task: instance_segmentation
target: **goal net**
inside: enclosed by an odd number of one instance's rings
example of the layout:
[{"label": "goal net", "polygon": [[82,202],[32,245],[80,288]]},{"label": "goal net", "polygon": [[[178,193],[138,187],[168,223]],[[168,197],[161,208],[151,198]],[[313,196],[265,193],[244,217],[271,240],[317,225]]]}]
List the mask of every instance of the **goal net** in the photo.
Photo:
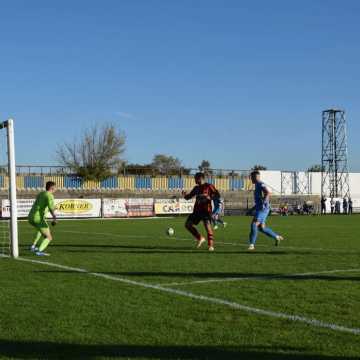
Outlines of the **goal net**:
[{"label": "goal net", "polygon": [[13,119],[8,120],[0,123],[0,199],[1,203],[0,226],[0,257],[6,257],[10,256],[17,258],[19,254],[18,247],[18,235],[17,212],[16,187],[16,176],[15,155],[14,134]]}]

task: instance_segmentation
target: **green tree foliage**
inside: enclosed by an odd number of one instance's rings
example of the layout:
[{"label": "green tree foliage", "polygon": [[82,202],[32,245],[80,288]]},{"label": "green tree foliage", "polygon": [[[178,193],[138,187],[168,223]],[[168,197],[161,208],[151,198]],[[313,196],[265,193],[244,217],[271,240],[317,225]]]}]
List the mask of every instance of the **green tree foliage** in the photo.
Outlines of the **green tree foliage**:
[{"label": "green tree foliage", "polygon": [[140,164],[134,163],[136,164],[126,164],[124,167],[124,174],[129,175],[153,175],[154,172],[152,166],[151,168],[151,164]]},{"label": "green tree foliage", "polygon": [[170,156],[163,154],[158,154],[156,155],[155,155],[152,161],[151,166],[153,169],[155,174],[164,175],[177,175],[181,173],[182,165],[181,161],[177,158],[172,156]]},{"label": "green tree foliage", "polygon": [[181,161],[175,157],[163,154],[158,154],[153,157],[152,163],[142,165],[138,164],[127,164],[124,168],[124,174],[135,175],[152,175],[150,176],[162,175],[166,176],[171,175],[177,176],[190,174],[191,171],[183,166]]},{"label": "green tree foliage", "polygon": [[204,173],[207,175],[211,175],[212,174],[211,165],[209,161],[207,160],[202,160],[202,161],[198,167],[199,171],[200,171]]}]

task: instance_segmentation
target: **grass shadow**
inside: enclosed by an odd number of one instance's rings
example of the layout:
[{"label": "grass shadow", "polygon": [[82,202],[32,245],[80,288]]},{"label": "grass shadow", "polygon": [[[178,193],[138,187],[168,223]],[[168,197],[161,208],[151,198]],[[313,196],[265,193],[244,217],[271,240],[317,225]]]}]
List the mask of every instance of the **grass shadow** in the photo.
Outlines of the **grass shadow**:
[{"label": "grass shadow", "polygon": [[135,358],[152,359],[204,359],[211,360],[228,359],[239,360],[243,359],[266,360],[306,359],[321,360],[332,360],[339,359],[338,357],[317,355],[305,352],[305,349],[292,347],[250,346],[183,346],[179,345],[175,346],[169,345],[127,345],[77,344],[50,342],[32,342],[5,340],[0,340],[0,357],[27,359],[39,358],[44,359],[87,359],[110,358],[122,358],[131,359]]},{"label": "grass shadow", "polygon": [[[360,276],[347,276],[337,275],[315,274],[304,275],[284,274],[255,273],[221,272],[169,272],[163,271],[141,272],[125,271],[127,272],[94,271],[94,273],[123,277],[154,277],[177,278],[204,279],[204,280],[219,279],[240,279],[250,280],[252,279],[256,280],[273,281],[283,280],[300,281],[310,280],[325,281],[360,281]],[[39,273],[80,274],[79,272],[71,270],[34,270],[34,272]]]}]

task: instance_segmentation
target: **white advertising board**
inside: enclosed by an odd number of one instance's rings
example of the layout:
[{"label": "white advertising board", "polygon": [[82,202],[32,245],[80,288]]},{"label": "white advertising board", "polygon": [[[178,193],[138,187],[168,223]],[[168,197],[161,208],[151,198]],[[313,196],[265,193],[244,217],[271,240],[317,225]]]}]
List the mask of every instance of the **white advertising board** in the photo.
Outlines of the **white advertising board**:
[{"label": "white advertising board", "polygon": [[194,205],[194,201],[192,200],[186,201],[188,200],[182,199],[159,199],[155,200],[155,214],[157,215],[161,215],[184,214],[189,214],[193,212]]},{"label": "white advertising board", "polygon": [[105,218],[114,217],[128,217],[128,199],[103,199],[103,215]]},{"label": "white advertising board", "polygon": [[97,217],[101,217],[101,199],[55,199],[56,212],[56,216],[60,218],[79,218],[83,217],[86,218]]},{"label": "white advertising board", "polygon": [[[35,200],[36,199],[17,199],[18,215],[19,218],[27,217],[30,210]],[[2,200],[2,205],[1,216],[5,218],[11,217],[10,216],[10,202],[7,198]]]},{"label": "white advertising board", "polygon": [[132,199],[128,199],[128,216],[131,217],[142,217],[153,216],[154,214],[154,199],[152,198],[130,198]]}]

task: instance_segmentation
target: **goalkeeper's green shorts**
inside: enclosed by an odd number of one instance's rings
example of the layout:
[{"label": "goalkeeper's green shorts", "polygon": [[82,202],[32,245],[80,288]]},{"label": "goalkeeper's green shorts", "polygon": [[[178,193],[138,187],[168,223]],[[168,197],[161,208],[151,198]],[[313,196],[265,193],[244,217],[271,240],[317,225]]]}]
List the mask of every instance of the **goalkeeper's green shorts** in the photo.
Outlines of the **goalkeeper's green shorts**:
[{"label": "goalkeeper's green shorts", "polygon": [[43,219],[33,218],[29,218],[28,221],[30,225],[31,225],[40,231],[49,229],[49,226],[47,222],[43,217]]}]

